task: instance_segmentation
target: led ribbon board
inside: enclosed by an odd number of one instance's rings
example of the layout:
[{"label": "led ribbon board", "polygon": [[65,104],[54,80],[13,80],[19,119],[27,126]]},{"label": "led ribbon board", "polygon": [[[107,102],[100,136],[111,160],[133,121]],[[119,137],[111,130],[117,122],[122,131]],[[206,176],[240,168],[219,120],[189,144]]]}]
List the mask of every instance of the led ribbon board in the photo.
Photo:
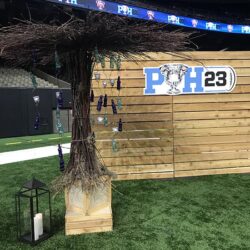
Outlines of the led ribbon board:
[{"label": "led ribbon board", "polygon": [[169,64],[165,64],[158,67],[151,67],[144,68],[145,84],[144,95],[169,95],[192,94],[221,93],[226,93],[231,92],[234,88],[236,84],[236,75],[235,71],[232,67],[228,66],[210,66],[206,67],[198,66],[189,66],[184,64],[176,63]]},{"label": "led ribbon board", "polygon": [[87,9],[106,12],[109,13],[141,19],[155,21],[160,23],[171,24],[179,26],[213,31],[231,33],[246,34],[250,34],[250,25],[224,24],[226,23],[213,22],[197,19],[181,16],[177,16],[170,14],[162,12],[152,10],[144,8],[135,7],[135,6],[121,4],[113,2],[101,0],[47,0],[45,1],[67,5],[78,8],[83,9]]}]

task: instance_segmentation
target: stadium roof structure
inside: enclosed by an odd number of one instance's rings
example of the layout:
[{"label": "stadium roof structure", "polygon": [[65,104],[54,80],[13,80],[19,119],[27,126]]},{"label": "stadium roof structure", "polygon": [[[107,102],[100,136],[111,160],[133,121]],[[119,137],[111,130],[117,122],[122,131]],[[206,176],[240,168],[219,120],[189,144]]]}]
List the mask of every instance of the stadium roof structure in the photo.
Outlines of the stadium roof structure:
[{"label": "stadium roof structure", "polygon": [[249,24],[250,22],[250,17],[249,13],[250,5],[250,0],[141,0],[137,1],[133,0],[112,0],[112,1],[126,4],[130,4],[135,5],[140,7],[151,8],[155,8],[156,10],[163,11],[178,15],[182,15],[190,17],[197,18],[206,19],[212,21],[218,21],[223,22]]},{"label": "stadium roof structure", "polygon": [[[39,20],[47,19],[52,16],[56,16],[54,9],[63,8],[74,12],[81,11],[80,4],[85,4],[86,9],[90,9],[100,11],[105,11],[110,13],[117,14],[118,10],[117,5],[132,6],[135,10],[132,16],[146,20],[150,19],[151,12],[148,16],[147,11],[153,11],[155,20],[160,12],[160,21],[168,24],[167,29],[181,29],[194,31],[198,31],[200,37],[195,39],[195,43],[198,45],[200,50],[250,50],[249,40],[250,36],[250,17],[249,13],[250,5],[250,0],[160,0],[141,0],[137,1],[131,0],[44,0],[13,0],[4,6],[2,3],[7,1],[0,0],[0,23],[6,22],[10,22],[12,18],[16,16],[23,19],[28,17],[27,5],[29,7],[33,18]],[[109,11],[105,10],[111,4],[116,7],[112,7]],[[105,6],[103,10],[101,9],[104,3]],[[39,11],[34,10],[39,8]],[[1,9],[3,10],[1,14]]]},{"label": "stadium roof structure", "polygon": [[209,19],[205,20],[197,17],[196,15],[192,17],[186,16],[182,16],[179,14],[183,8],[178,8],[178,13],[173,15],[173,12],[165,12],[163,7],[161,10],[157,10],[157,6],[153,5],[144,4],[139,1],[123,1],[119,2],[110,0],[106,1],[102,0],[47,0],[45,1],[59,4],[63,4],[69,6],[73,8],[86,9],[105,12],[118,15],[145,20],[149,20],[161,23],[174,25],[182,27],[186,27],[190,28],[206,30],[218,32],[233,33],[250,35],[250,25],[244,24],[238,24],[234,23],[234,19],[227,23],[223,23]]}]

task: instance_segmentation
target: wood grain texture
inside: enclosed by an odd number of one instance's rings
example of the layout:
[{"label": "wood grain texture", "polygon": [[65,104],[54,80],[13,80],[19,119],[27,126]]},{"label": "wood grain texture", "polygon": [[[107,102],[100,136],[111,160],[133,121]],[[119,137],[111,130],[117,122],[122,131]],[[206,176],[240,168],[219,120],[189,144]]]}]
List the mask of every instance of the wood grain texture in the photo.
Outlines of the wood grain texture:
[{"label": "wood grain texture", "polygon": [[80,185],[73,186],[69,189],[65,189],[65,202],[66,206],[65,225],[65,231],[66,235],[74,235],[79,234],[99,232],[112,231],[113,226],[112,219],[111,196],[111,181],[110,177],[107,177],[103,185],[89,192],[85,192]]},{"label": "wood grain texture", "polygon": [[[129,60],[123,60],[121,71],[102,69],[98,66],[94,71],[100,71],[102,79],[98,81],[93,79],[92,83],[96,98],[91,107],[92,118],[96,121],[98,116],[103,116],[106,110],[109,122],[109,127],[96,123],[93,128],[96,132],[97,144],[104,161],[111,171],[117,173],[117,180],[169,178],[216,174],[239,173],[250,173],[250,58],[250,52],[240,52],[236,51],[226,52],[182,52],[180,58],[173,54],[153,53],[147,53],[152,57],[140,59],[137,63]],[[237,85],[231,93],[223,94],[209,94],[170,96],[165,95],[155,96],[143,96],[145,84],[143,67],[157,67],[166,63],[177,63],[179,62],[192,66],[219,66],[226,65],[234,67],[237,75]],[[107,94],[109,98],[108,107],[97,113],[96,107],[98,96]],[[123,109],[118,111],[117,115],[113,116],[110,101],[111,97],[116,101],[118,96],[122,99]],[[110,79],[117,79],[118,75],[121,75],[122,87],[120,91],[110,85]],[[123,121],[123,133],[113,134],[111,128],[116,126],[120,117]],[[117,140],[119,151],[114,153],[111,149],[111,141],[113,137]],[[103,89],[102,82],[107,81],[107,87]]]}]

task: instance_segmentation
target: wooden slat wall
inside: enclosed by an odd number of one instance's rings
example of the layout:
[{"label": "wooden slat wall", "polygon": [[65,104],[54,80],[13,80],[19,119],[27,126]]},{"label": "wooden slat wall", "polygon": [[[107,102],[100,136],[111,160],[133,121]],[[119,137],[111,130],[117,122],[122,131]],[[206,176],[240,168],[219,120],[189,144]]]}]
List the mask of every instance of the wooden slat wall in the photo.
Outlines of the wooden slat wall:
[{"label": "wooden slat wall", "polygon": [[[113,115],[110,105],[107,110],[109,120],[112,124],[108,127],[101,125],[95,125],[96,134],[99,148],[105,163],[110,169],[117,173],[119,180],[126,179],[167,178],[215,174],[232,173],[243,173],[250,172],[250,90],[250,52],[186,52],[184,56],[189,56],[193,61],[161,53],[157,54],[149,53],[152,59],[144,59],[136,63],[129,61],[123,61],[120,73],[123,88],[120,92],[120,96],[124,105],[123,110],[117,115]],[[235,68],[237,75],[237,84],[233,92],[228,94],[217,94],[169,96],[143,96],[144,80],[143,67],[156,67],[162,64],[180,62],[191,66],[196,65],[229,65]],[[118,72],[108,69],[100,70],[102,80],[98,82],[93,79],[93,86],[96,97],[106,93],[109,97],[109,105],[111,96],[116,99],[118,93],[116,88],[112,89],[109,85],[105,90],[102,86],[102,81],[111,78],[117,78]],[[121,117],[124,122],[124,131],[115,136],[119,144],[119,152],[113,153],[111,148],[112,129]],[[95,103],[92,108],[92,114],[94,118],[98,116]]]}]

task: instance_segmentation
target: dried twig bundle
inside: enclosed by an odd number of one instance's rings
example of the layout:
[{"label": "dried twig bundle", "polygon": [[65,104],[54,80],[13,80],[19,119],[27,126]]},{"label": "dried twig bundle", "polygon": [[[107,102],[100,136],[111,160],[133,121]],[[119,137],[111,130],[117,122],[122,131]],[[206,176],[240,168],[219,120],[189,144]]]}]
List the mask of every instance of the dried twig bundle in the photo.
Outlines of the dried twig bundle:
[{"label": "dried twig bundle", "polygon": [[92,73],[96,49],[107,57],[116,54],[131,58],[137,55],[143,56],[146,51],[174,53],[186,49],[190,42],[189,38],[191,34],[178,31],[172,32],[168,32],[163,25],[155,24],[151,22],[142,22],[133,20],[123,17],[101,13],[96,13],[90,12],[82,19],[71,16],[68,21],[57,25],[27,21],[23,21],[18,24],[0,28],[0,58],[10,65],[15,66],[30,66],[32,63],[32,55],[35,51],[37,60],[37,64],[45,65],[53,60],[55,48],[62,59],[67,70],[68,78],[71,84],[72,94],[72,109],[73,113],[72,132],[72,139],[70,155],[70,160],[64,173],[54,184],[55,189],[58,191],[71,186],[80,181],[84,189],[88,190],[97,185],[103,181],[103,175],[111,175],[102,162],[93,143],[89,139],[92,134],[90,120],[90,102],[89,97],[91,86]]}]

